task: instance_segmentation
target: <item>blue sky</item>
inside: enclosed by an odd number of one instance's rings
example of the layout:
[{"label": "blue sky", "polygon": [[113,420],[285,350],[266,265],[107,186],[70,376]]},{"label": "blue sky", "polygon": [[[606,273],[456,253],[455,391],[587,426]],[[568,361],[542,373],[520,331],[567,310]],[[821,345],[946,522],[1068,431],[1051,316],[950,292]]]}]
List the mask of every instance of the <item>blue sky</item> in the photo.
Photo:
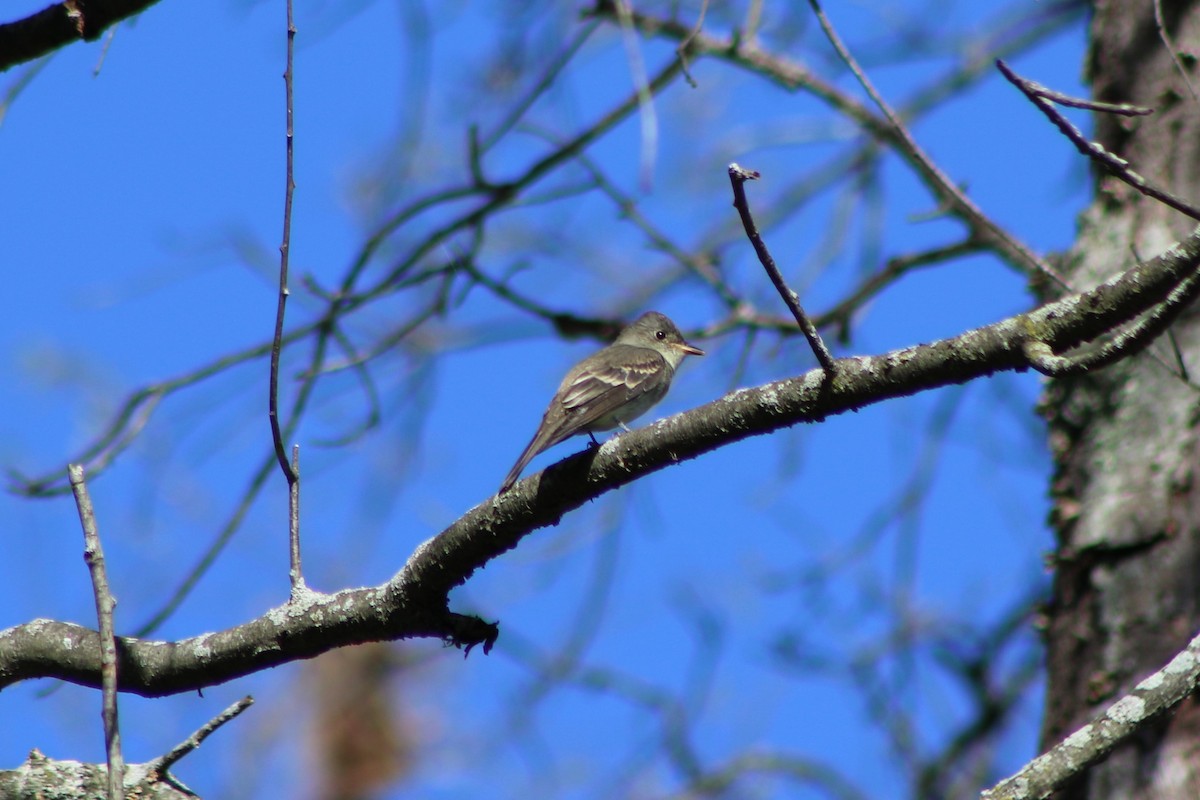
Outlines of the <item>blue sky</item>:
[{"label": "blue sky", "polygon": [[[810,661],[857,657],[896,621],[878,607],[900,598],[914,627],[955,620],[965,641],[1044,577],[1047,457],[1032,406],[1040,386],[1033,376],[1002,375],[961,388],[907,399],[736,445],[649,477],[534,534],[451,596],[454,608],[501,620],[501,645],[487,658],[415,643],[423,665],[396,691],[424,737],[413,782],[395,797],[659,796],[680,784],[654,754],[662,733],[655,716],[616,696],[603,675],[686,700],[700,757],[716,763],[746,749],[785,749],[845,769],[872,796],[898,796],[897,768],[848,672],[799,666],[778,656],[785,631]],[[78,45],[54,55],[0,124],[0,219],[9,281],[0,322],[0,457],[6,470],[37,476],[61,468],[93,439],[131,389],[178,375],[270,336],[283,190],[283,22],[274,4],[160,4],[116,32],[96,77],[102,44]],[[352,375],[330,375],[295,439],[303,448],[305,556],[309,584],[326,591],[387,580],[417,544],[490,495],[527,440],[562,372],[597,345],[556,340],[544,326],[475,289],[415,341],[374,363],[384,420],[348,447],[319,444],[356,426],[366,407]],[[382,3],[298,4],[292,323],[308,321],[318,306],[300,287],[301,275],[333,286],[367,231],[412,195],[464,181],[465,119],[494,126],[511,98],[482,92],[509,8],[456,3],[438,11]],[[117,629],[133,631],[160,607],[229,517],[268,446],[265,363],[256,360],[164,401],[136,444],[91,486],[118,598]],[[636,117],[588,150],[649,217],[684,244],[702,243],[735,222],[724,165],[735,160],[765,173],[748,194],[764,215],[790,181],[845,141],[813,99],[781,94],[714,62],[698,63],[696,90],[677,84],[656,100],[660,134],[649,187],[641,178],[642,130]],[[1067,145],[996,75],[916,124],[916,137],[985,210],[1042,253],[1069,246],[1086,191],[1085,171]],[[240,695],[255,693],[258,705],[178,766],[180,778],[207,797],[301,795],[312,773],[304,665],[165,700],[122,699],[123,731],[130,760],[158,756]],[[585,314],[631,314],[668,263],[595,192],[551,204],[532,201],[569,181],[549,181],[489,226],[480,265],[548,305]],[[957,333],[1030,307],[1022,276],[979,256],[912,274],[868,307],[840,355],[871,353]],[[0,494],[0,628],[43,616],[92,624],[95,616],[71,499],[32,500]],[[187,637],[248,620],[287,598],[285,484],[274,474],[222,557],[156,637]],[[632,87],[626,49],[606,30],[484,166],[497,181],[517,173],[555,136],[595,118]],[[102,759],[98,692],[29,682],[0,693],[0,765],[16,766],[33,746],[56,758]],[[870,208],[852,204],[846,245],[818,272],[820,245],[841,220],[836,199],[822,199],[766,236],[813,311],[828,307],[875,261],[861,241]],[[736,387],[800,373],[813,364],[800,339],[759,341],[741,373],[742,341],[731,336],[696,342],[710,354],[688,362],[656,416],[698,405]],[[956,226],[922,219],[932,201],[900,164],[886,161],[880,185],[884,256],[954,240]],[[851,45],[867,44],[935,10],[947,27],[984,25],[971,4],[866,4],[828,11]],[[928,749],[965,704],[924,655],[890,671]],[[1077,92],[1084,35],[1078,24],[1014,61],[1029,78]],[[531,702],[532,659],[587,631],[582,678]],[[868,65],[884,94],[897,102],[956,63],[951,53]],[[651,300],[687,329],[707,325],[721,311],[701,286],[686,281]],[[727,248],[723,274],[767,311],[782,313],[747,245]],[[373,304],[349,328],[362,343],[373,343],[414,307],[403,296]],[[575,21],[570,15],[525,21],[532,63]],[[1012,768],[1031,755],[1040,709],[1028,705],[1003,753]],[[879,524],[914,474],[928,479],[918,510],[897,522]],[[794,46],[798,56],[826,70],[829,50],[810,30]],[[300,345],[285,359],[285,399],[308,354]],[[814,586],[801,580],[813,568],[848,563],[835,580]],[[640,46],[651,73],[669,57],[664,45]],[[395,252],[437,220],[422,220],[396,238]],[[575,441],[538,458],[533,471],[575,451]],[[852,557],[852,543],[874,536],[875,545]]]}]

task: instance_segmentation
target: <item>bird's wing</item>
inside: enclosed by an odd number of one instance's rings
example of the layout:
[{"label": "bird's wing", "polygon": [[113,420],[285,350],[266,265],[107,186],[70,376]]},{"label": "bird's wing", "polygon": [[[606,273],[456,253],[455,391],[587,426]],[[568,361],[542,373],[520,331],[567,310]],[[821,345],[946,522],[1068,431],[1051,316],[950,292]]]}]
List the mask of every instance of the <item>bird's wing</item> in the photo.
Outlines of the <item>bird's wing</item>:
[{"label": "bird's wing", "polygon": [[[620,358],[605,360],[616,362],[619,366],[591,361],[566,377],[560,387],[557,398],[570,420],[571,427],[577,430],[586,429],[599,421],[609,421],[607,427],[616,427],[616,421],[606,420],[626,404],[643,397],[654,399],[632,416],[639,414],[659,399],[669,386],[673,371],[660,354],[649,348],[615,345],[609,349]],[[621,419],[621,424],[631,420]]]}]

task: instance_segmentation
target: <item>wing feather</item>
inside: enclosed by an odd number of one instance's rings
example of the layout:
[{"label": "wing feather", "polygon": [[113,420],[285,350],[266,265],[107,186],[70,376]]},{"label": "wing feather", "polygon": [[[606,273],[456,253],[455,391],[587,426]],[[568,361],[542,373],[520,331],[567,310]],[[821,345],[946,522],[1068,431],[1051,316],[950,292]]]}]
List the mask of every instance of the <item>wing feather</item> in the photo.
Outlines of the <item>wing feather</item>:
[{"label": "wing feather", "polygon": [[[557,399],[574,426],[584,431],[600,422],[598,429],[608,429],[631,420],[659,399],[669,386],[672,370],[660,354],[648,348],[615,345],[610,348],[612,357],[598,363],[590,359],[566,377],[560,387]],[[627,419],[608,419],[628,403],[634,403],[636,412]],[[635,401],[644,397],[649,402],[638,409]]]}]

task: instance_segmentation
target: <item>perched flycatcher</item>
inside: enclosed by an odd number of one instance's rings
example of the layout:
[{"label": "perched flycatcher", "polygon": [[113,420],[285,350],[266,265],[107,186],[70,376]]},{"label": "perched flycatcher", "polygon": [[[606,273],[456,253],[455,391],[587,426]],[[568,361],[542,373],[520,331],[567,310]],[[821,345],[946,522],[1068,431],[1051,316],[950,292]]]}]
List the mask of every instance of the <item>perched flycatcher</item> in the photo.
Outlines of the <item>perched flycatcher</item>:
[{"label": "perched flycatcher", "polygon": [[688,344],[670,319],[658,312],[647,312],[623,330],[613,344],[579,362],[565,376],[550,404],[537,431],[501,485],[499,493],[504,493],[513,485],[524,468],[536,455],[574,435],[623,428],[660,401],[668,391],[675,370],[686,355],[704,355],[703,351]]}]

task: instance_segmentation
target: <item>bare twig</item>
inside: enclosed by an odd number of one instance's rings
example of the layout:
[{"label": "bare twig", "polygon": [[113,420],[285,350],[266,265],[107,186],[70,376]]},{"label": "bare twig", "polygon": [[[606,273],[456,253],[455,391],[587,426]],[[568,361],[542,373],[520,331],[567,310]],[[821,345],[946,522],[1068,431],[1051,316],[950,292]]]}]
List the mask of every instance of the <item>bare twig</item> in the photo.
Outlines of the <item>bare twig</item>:
[{"label": "bare twig", "polygon": [[290,292],[288,286],[291,220],[295,184],[294,179],[294,138],[293,115],[294,63],[294,42],[296,34],[292,0],[286,0],[287,37],[286,54],[286,66],[284,74],[286,105],[286,131],[285,138],[286,168],[282,239],[280,249],[279,288],[270,364],[269,393],[269,419],[275,456],[289,486],[289,575],[292,598],[296,597],[305,587],[302,569],[300,541],[299,492],[299,445],[293,445],[292,461],[288,462],[278,416],[278,379],[287,299]]},{"label": "bare twig", "polygon": [[1028,95],[1035,95],[1062,106],[1132,117],[1137,116],[1148,116],[1154,113],[1153,109],[1126,103],[1111,103],[1085,98],[1081,98],[1059,92],[1036,82],[1018,76],[1000,59],[996,59],[996,63],[1001,72],[1020,89]]},{"label": "bare twig", "polygon": [[1162,12],[1162,5],[1161,0],[1154,0],[1153,4],[1156,26],[1161,40],[1181,77],[1188,89],[1196,105],[1200,107],[1200,97],[1189,75],[1189,70],[1185,68],[1179,55],[1179,50],[1167,32]]},{"label": "bare twig", "polygon": [[582,24],[572,38],[549,63],[540,77],[532,84],[528,93],[511,108],[508,114],[488,133],[481,137],[476,131],[471,138],[470,147],[474,155],[469,161],[478,186],[487,185],[482,176],[482,171],[479,161],[491,148],[513,128],[526,112],[561,75],[563,71],[599,25],[599,21],[593,20]]},{"label": "bare twig", "polygon": [[252,705],[254,701],[251,696],[247,696],[231,705],[165,754],[148,764],[148,773],[164,778],[171,767],[185,756],[199,747],[205,739],[219,728],[239,715]]},{"label": "bare twig", "polygon": [[[1167,191],[1148,182],[1143,176],[1131,169],[1127,161],[1108,151],[1097,142],[1090,141],[1052,105],[1062,96],[1016,74],[1003,60],[997,59],[996,64],[1001,73],[1047,116],[1050,120],[1076,147],[1080,152],[1099,164],[1111,174],[1133,187],[1141,193],[1177,210],[1195,220],[1200,220],[1200,209]],[[1103,108],[1089,101],[1077,100],[1072,105],[1123,114],[1136,114],[1145,113],[1144,109],[1133,106],[1115,106]]]},{"label": "bare twig", "polygon": [[817,0],[808,1],[828,39],[840,57],[888,121],[898,145],[910,158],[926,178],[936,184],[940,198],[967,220],[983,239],[999,243],[1002,250],[1018,256],[1025,266],[1050,277],[1062,286],[1068,285],[1054,268],[1010,234],[1007,230],[986,216],[962,190],[948,178],[917,143],[901,119],[877,91],[830,23]]},{"label": "bare twig", "polygon": [[[625,47],[631,75],[638,94],[639,118],[641,136],[640,163],[641,184],[646,191],[652,186],[653,164],[658,148],[659,130],[658,117],[653,101],[653,96],[648,86],[648,78],[644,59],[641,52],[641,43],[632,24],[632,10],[628,0],[614,0],[621,29],[623,43]],[[681,70],[686,70],[686,63],[681,62]]]},{"label": "bare twig", "polygon": [[840,341],[848,341],[851,320],[854,313],[871,299],[881,294],[883,290],[910,271],[981,251],[984,245],[976,241],[969,239],[947,245],[939,246],[913,253],[891,257],[880,271],[872,273],[832,308],[816,316],[813,323],[819,327],[834,323],[838,326],[837,337]]},{"label": "bare twig", "polygon": [[84,558],[90,572],[98,619],[102,700],[102,717],[105,736],[108,773],[108,800],[124,800],[124,766],[120,740],[117,697],[118,687],[117,664],[117,649],[113,617],[115,602],[108,584],[103,553],[92,503],[86,486],[83,467],[73,464],[68,466],[68,475],[83,530],[85,543]]},{"label": "bare twig", "polygon": [[636,200],[621,189],[616,182],[608,177],[599,163],[585,153],[580,153],[575,161],[587,171],[599,190],[613,202],[620,211],[621,216],[644,234],[650,246],[670,256],[686,269],[708,285],[727,307],[736,308],[744,302],[723,279],[710,254],[703,252],[693,255],[674,242],[641,211]]},{"label": "bare twig", "polygon": [[117,26],[115,25],[107,31],[104,38],[104,43],[92,73],[93,77],[98,77],[116,34]]},{"label": "bare twig", "polygon": [[764,243],[751,214],[745,194],[744,185],[747,180],[755,180],[761,176],[758,172],[745,169],[733,162],[727,168],[734,195],[734,206],[738,211],[747,235],[770,279],[796,320],[797,324],[807,339],[818,361],[831,379],[836,373],[837,369],[835,360],[801,306],[797,295],[787,284]]},{"label": "bare twig", "polygon": [[37,60],[21,69],[15,78],[0,95],[0,125],[2,125],[8,110],[20,95],[33,81],[42,70],[51,63],[53,56]]},{"label": "bare twig", "polygon": [[278,419],[278,379],[283,337],[286,303],[290,292],[288,284],[291,220],[294,190],[293,105],[293,57],[296,28],[294,23],[292,1],[286,2],[287,30],[286,65],[284,73],[286,114],[285,131],[285,195],[283,215],[283,229],[280,247],[279,287],[274,331],[270,355],[269,388],[269,419],[276,459],[291,488],[296,478],[289,464]]},{"label": "bare twig", "polygon": [[825,764],[791,753],[749,751],[738,755],[728,762],[709,769],[689,782],[688,786],[677,794],[668,795],[669,800],[693,800],[702,797],[739,796],[736,790],[743,781],[748,791],[765,776],[800,787],[810,787],[813,796],[825,796],[839,800],[864,800],[869,796],[853,784],[848,776]]},{"label": "bare twig", "polygon": [[[143,386],[130,393],[99,436],[71,460],[82,464],[93,479],[110,466],[121,453],[131,445],[149,422],[161,401],[173,394],[226,372],[235,366],[270,355],[271,341],[266,340],[247,348],[218,358],[191,371],[170,379]],[[63,494],[69,491],[69,482],[63,481],[61,470],[35,477],[27,477],[15,471],[10,471],[9,478],[13,485],[12,490],[26,496],[45,497]],[[320,326],[320,322],[303,325],[284,336],[284,344],[301,340],[313,334]]]},{"label": "bare twig", "polygon": [[702,31],[709,4],[709,0],[703,0],[694,26],[690,34],[679,43],[676,48],[676,53],[681,62],[684,78],[691,88],[698,88],[698,83],[691,74],[688,65],[688,49],[691,39]]},{"label": "bare twig", "polygon": [[302,571],[300,539],[300,514],[299,445],[293,445],[292,460],[290,467],[291,474],[295,477],[289,483],[289,544],[290,566],[289,572],[292,597],[306,589]]},{"label": "bare twig", "polygon": [[[238,504],[213,541],[162,607],[143,625],[134,632],[134,636],[147,636],[165,622],[183,602],[203,576],[213,564],[240,527],[256,498],[266,484],[276,460],[273,453],[268,453],[256,466],[245,491]],[[290,410],[289,420],[283,432],[285,438],[289,438],[296,429],[311,398],[316,385],[314,381],[307,381],[302,384]],[[325,338],[318,338],[318,351],[325,344]]]}]

